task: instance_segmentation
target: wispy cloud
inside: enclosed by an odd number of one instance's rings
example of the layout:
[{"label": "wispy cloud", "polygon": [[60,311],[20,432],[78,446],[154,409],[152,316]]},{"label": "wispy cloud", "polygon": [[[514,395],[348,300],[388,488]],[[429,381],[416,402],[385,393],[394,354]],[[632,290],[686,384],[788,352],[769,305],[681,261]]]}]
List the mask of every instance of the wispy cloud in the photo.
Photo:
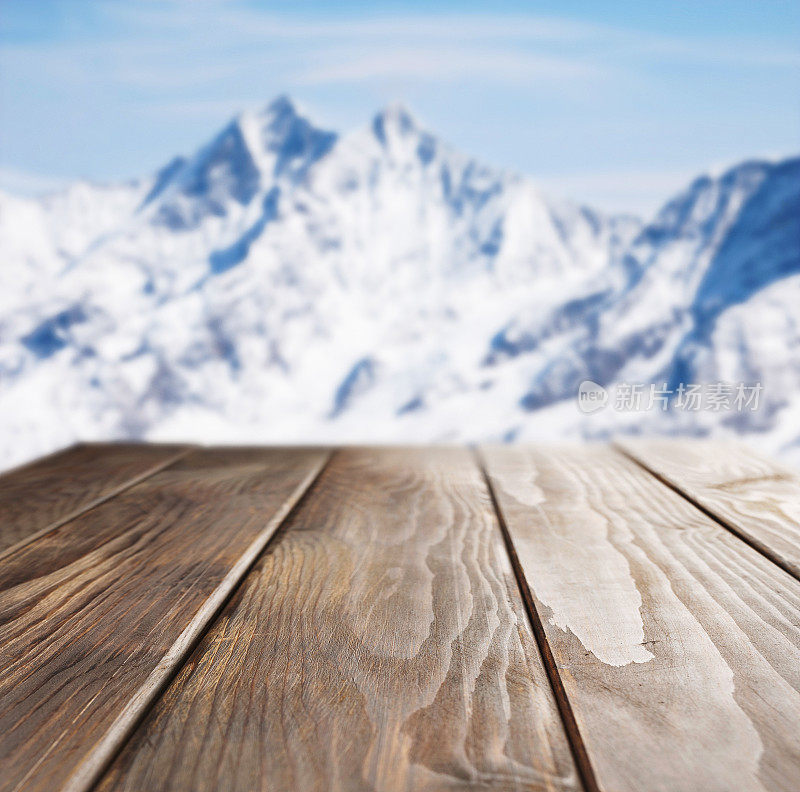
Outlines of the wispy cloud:
[{"label": "wispy cloud", "polygon": [[484,48],[468,50],[452,47],[422,47],[395,49],[389,51],[371,50],[361,53],[349,53],[333,57],[323,56],[314,66],[290,75],[291,81],[300,85],[354,82],[358,83],[375,79],[403,79],[410,78],[426,82],[449,82],[464,78],[506,82],[512,84],[528,84],[532,81],[544,81],[554,83],[577,80],[583,81],[600,79],[608,74],[608,69],[599,65],[570,59],[524,52],[512,52]]},{"label": "wispy cloud", "polygon": [[[590,31],[585,25],[561,24],[551,20],[441,17],[357,20],[347,24],[331,20],[313,22],[287,17],[263,17],[241,8],[218,17],[210,12],[217,6],[210,1],[201,8],[146,3],[139,11],[127,6],[109,6],[115,16],[137,22],[126,28],[123,39],[113,37],[99,41],[42,45],[35,42],[5,47],[0,56],[5,65],[23,71],[35,62],[38,69],[79,82],[111,79],[133,89],[179,90],[238,77],[241,81],[266,69],[289,85],[301,85],[407,79],[445,81],[477,76],[514,85],[526,80],[574,81],[595,80],[610,69],[588,53],[538,51],[530,45],[589,39]],[[151,26],[159,30],[159,37],[152,36]]]},{"label": "wispy cloud", "polygon": [[583,54],[593,53],[604,57],[657,59],[689,63],[721,62],[751,65],[800,66],[800,47],[780,45],[765,40],[717,35],[671,36],[624,27],[537,14],[479,13],[376,14],[352,18],[276,14],[233,0],[206,0],[202,2],[179,0],[153,1],[132,5],[109,2],[105,5],[106,13],[124,23],[128,35],[153,31],[185,37],[195,30],[205,39],[212,28],[215,36],[207,44],[233,42],[240,46],[285,41],[299,43],[304,48],[321,44],[380,43],[404,46],[412,42],[473,45],[477,42],[536,46],[580,47]]},{"label": "wispy cloud", "polygon": [[103,2],[97,8],[113,30],[101,38],[60,42],[29,42],[4,48],[0,55],[6,68],[47,70],[57,79],[83,83],[116,81],[118,85],[139,91],[180,92],[191,88],[211,90],[222,82],[252,80],[267,72],[286,86],[399,81],[449,82],[475,77],[511,86],[530,81],[591,84],[604,76],[637,75],[644,65],[656,62],[800,68],[800,49],[716,37],[677,38],[588,22],[530,14],[451,14],[447,13],[379,15],[344,19],[269,13],[237,0],[149,0],[135,3]]},{"label": "wispy cloud", "polygon": [[105,4],[106,13],[122,21],[129,32],[138,29],[176,31],[199,28],[213,22],[216,35],[234,36],[238,42],[266,38],[310,42],[321,39],[346,41],[369,38],[432,38],[453,37],[461,39],[482,40],[489,38],[567,42],[593,39],[602,31],[613,32],[613,28],[567,19],[530,14],[522,15],[472,13],[382,14],[357,17],[327,16],[318,13],[314,18],[300,15],[270,13],[232,0],[209,0],[205,3],[185,2],[124,5],[113,2]]}]

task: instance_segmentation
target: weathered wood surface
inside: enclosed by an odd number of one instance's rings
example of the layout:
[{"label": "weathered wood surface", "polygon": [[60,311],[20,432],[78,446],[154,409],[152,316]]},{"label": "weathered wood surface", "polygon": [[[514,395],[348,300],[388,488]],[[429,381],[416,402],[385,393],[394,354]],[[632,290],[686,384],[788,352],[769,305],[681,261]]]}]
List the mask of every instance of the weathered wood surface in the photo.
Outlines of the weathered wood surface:
[{"label": "weathered wood surface", "polygon": [[0,477],[0,557],[10,548],[56,527],[134,483],[166,466],[187,449],[180,446],[148,446],[137,444],[115,444],[111,445],[84,445],[76,446],[6,473]]},{"label": "weathered wood surface", "polygon": [[618,443],[623,450],[709,512],[800,580],[800,475],[733,442],[708,441],[689,443],[672,440],[637,440],[627,439]]},{"label": "weathered wood surface", "polygon": [[350,450],[338,452],[288,526],[263,557],[105,776],[99,790],[247,790],[382,790],[560,790],[580,788],[575,766],[525,612],[482,475],[466,450],[429,449],[425,450]]},{"label": "weathered wood surface", "polygon": [[221,606],[281,521],[324,463],[326,453],[310,450],[238,450],[196,451],[158,473],[9,554],[0,567],[0,790],[85,790],[125,738],[134,723],[182,660],[197,636]]},{"label": "weathered wood surface", "polygon": [[491,480],[526,583],[526,594],[540,617],[601,790],[682,792],[797,792],[800,773],[800,583],[627,458],[607,449],[546,450],[503,448],[484,451]]}]

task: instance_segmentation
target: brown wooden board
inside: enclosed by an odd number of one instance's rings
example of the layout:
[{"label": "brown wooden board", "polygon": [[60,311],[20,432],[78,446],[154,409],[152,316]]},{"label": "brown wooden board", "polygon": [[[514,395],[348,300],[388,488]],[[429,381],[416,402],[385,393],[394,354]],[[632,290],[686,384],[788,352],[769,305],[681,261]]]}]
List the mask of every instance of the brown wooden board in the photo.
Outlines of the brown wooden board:
[{"label": "brown wooden board", "polygon": [[580,787],[570,751],[525,612],[482,475],[469,452],[455,449],[352,450],[338,452],[298,511],[252,572],[110,769],[98,789],[109,790],[247,790],[312,792],[316,790],[571,790]]},{"label": "brown wooden board", "polygon": [[0,478],[0,554],[5,555],[4,551],[63,523],[136,482],[166,466],[186,450],[184,446],[150,446],[126,443],[101,445],[79,445],[3,474]]},{"label": "brown wooden board", "polygon": [[593,447],[570,449],[524,449],[507,447],[484,450],[489,475],[526,582],[525,593],[542,624],[600,788],[606,792],[699,792],[797,792],[800,773],[800,583],[630,460],[611,450]]},{"label": "brown wooden board", "polygon": [[86,789],[172,674],[324,462],[326,453],[312,450],[242,450],[196,451],[137,485],[13,552],[0,566],[0,790]]},{"label": "brown wooden board", "polygon": [[753,452],[734,442],[657,440],[647,441],[626,439],[617,444],[627,453],[738,534],[800,580],[800,474]]}]

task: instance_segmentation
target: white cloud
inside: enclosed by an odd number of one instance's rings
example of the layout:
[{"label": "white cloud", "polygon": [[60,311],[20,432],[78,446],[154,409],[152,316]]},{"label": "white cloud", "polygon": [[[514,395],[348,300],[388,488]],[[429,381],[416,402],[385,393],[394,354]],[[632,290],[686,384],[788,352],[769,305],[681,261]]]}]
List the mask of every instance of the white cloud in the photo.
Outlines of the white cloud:
[{"label": "white cloud", "polygon": [[315,39],[350,41],[376,38],[396,40],[400,38],[475,39],[495,38],[560,42],[582,41],[594,38],[602,31],[613,32],[611,28],[562,18],[533,15],[442,13],[389,15],[380,14],[357,17],[326,18],[322,13],[313,18],[299,15],[270,13],[230,0],[208,0],[201,4],[194,2],[175,2],[138,5],[106,4],[106,12],[124,23],[130,30],[132,26],[148,29],[167,30],[207,29],[207,25],[213,24],[216,37],[233,37],[240,42],[267,38],[308,41]]},{"label": "white cloud", "polygon": [[677,37],[591,22],[534,14],[445,13],[411,14],[378,14],[346,18],[317,15],[312,18],[295,14],[277,14],[242,4],[237,0],[154,0],[144,4],[108,3],[105,8],[108,15],[123,21],[133,37],[137,30],[148,34],[172,32],[184,38],[195,33],[209,45],[234,43],[238,45],[285,41],[299,44],[302,49],[357,42],[406,46],[411,42],[438,42],[453,47],[457,43],[494,42],[498,44],[574,46],[599,56],[695,63],[723,62],[731,64],[799,67],[800,49],[766,41],[718,36]]},{"label": "white cloud", "polygon": [[0,53],[4,66],[25,74],[26,68],[46,69],[61,81],[79,83],[109,81],[137,91],[182,91],[188,88],[207,88],[232,79],[252,80],[262,73],[287,86],[413,79],[423,81],[450,81],[465,77],[496,81],[497,85],[516,86],[524,81],[585,82],[603,76],[641,73],[642,65],[655,63],[710,64],[800,68],[800,50],[753,41],[738,41],[719,38],[677,38],[604,25],[538,15],[458,14],[375,15],[344,19],[268,13],[234,0],[151,0],[145,3],[107,2],[99,7],[116,32],[93,40],[6,45]]},{"label": "white cloud", "polygon": [[399,79],[411,78],[427,82],[446,82],[464,78],[499,81],[509,84],[528,84],[535,79],[555,83],[574,80],[598,80],[610,71],[595,64],[568,59],[525,52],[512,52],[488,49],[470,49],[438,47],[395,48],[389,51],[379,50],[318,57],[315,65],[290,76],[291,83],[302,85],[356,82],[390,78]]}]

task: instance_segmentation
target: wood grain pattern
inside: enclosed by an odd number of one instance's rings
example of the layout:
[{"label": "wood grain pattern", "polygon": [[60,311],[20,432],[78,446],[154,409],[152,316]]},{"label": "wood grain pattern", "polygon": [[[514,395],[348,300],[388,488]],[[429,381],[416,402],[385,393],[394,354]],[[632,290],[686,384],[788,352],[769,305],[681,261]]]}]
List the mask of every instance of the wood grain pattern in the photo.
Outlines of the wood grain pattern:
[{"label": "wood grain pattern", "polygon": [[318,790],[562,790],[579,788],[575,769],[481,474],[467,450],[444,449],[339,451],[289,525],[257,565],[101,782],[99,790],[247,790],[314,792]]},{"label": "wood grain pattern", "polygon": [[27,541],[69,520],[128,486],[168,465],[186,451],[186,447],[174,445],[153,446],[125,443],[126,444],[79,445],[3,474],[0,478],[0,554],[22,542]]},{"label": "wood grain pattern", "polygon": [[601,790],[663,792],[797,792],[800,769],[800,583],[628,459],[608,449],[513,449],[485,449],[486,466],[527,584],[527,594],[540,617]]},{"label": "wood grain pattern", "polygon": [[618,443],[621,449],[705,509],[793,575],[800,580],[800,475],[733,442],[656,440],[648,441],[625,439]]},{"label": "wood grain pattern", "polygon": [[191,647],[191,642],[216,611],[326,459],[325,453],[311,450],[245,450],[197,451],[108,501],[12,553],[0,566],[0,779],[1,790],[84,790],[117,747]]}]

